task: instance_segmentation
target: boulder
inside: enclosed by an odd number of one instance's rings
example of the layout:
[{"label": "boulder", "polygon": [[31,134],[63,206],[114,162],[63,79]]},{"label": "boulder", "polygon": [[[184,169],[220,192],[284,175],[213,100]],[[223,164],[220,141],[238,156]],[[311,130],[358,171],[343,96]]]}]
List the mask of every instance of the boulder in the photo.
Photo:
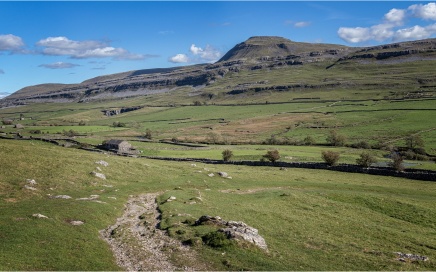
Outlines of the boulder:
[{"label": "boulder", "polygon": [[34,214],[31,216],[38,218],[49,218],[47,216],[37,213],[35,214]]},{"label": "boulder", "polygon": [[38,183],[33,179],[28,179],[25,181],[31,185],[35,185]]},{"label": "boulder", "polygon": [[209,177],[213,177],[216,176],[212,173],[208,174]]},{"label": "boulder", "polygon": [[75,220],[68,222],[72,225],[77,226],[82,225],[85,223],[83,221]]},{"label": "boulder", "polygon": [[170,196],[167,200],[167,202],[170,202],[176,200],[176,197],[174,196]]},{"label": "boulder", "polygon": [[227,178],[228,176],[229,175],[225,172],[218,172],[218,175],[224,178]]},{"label": "boulder", "polygon": [[109,165],[106,161],[100,160],[101,161],[97,161],[96,164],[99,164],[106,167]]},{"label": "boulder", "polygon": [[30,190],[36,191],[37,189],[34,187],[30,186],[26,184],[25,186],[24,184],[24,188]]},{"label": "boulder", "polygon": [[104,174],[93,171],[92,170],[91,175],[92,175],[101,179],[106,179],[106,176]]},{"label": "boulder", "polygon": [[254,228],[249,226],[243,222],[233,221],[226,221],[222,219],[218,216],[213,217],[208,215],[204,215],[194,222],[196,226],[201,225],[213,225],[221,227],[218,231],[224,233],[228,239],[243,240],[253,244],[258,247],[264,250],[268,251],[267,245],[263,237],[258,234],[258,230]]},{"label": "boulder", "polygon": [[225,228],[219,229],[219,231],[224,233],[229,239],[244,240],[251,243],[264,250],[268,249],[265,241],[263,237],[258,234],[258,230],[254,228],[249,226],[243,222],[228,221]]}]

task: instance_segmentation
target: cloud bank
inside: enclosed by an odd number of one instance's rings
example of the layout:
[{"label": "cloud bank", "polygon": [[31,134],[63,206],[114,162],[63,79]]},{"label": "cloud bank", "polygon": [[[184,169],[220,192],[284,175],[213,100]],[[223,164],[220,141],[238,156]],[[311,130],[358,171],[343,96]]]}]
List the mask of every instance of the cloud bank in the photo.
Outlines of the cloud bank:
[{"label": "cloud bank", "polygon": [[167,60],[173,63],[202,63],[206,62],[210,63],[215,62],[222,56],[221,52],[210,45],[206,45],[206,47],[202,48],[195,45],[196,44],[191,44],[190,48],[189,49],[189,55],[180,53],[173,56]]},{"label": "cloud bank", "polygon": [[5,35],[0,35],[0,51],[5,51],[16,52],[22,50],[22,49],[24,46],[25,45],[22,39],[22,38],[19,37],[11,34],[7,34]]},{"label": "cloud bank", "polygon": [[46,64],[42,64],[38,66],[41,67],[51,69],[67,69],[79,66],[81,66],[76,64],[71,63],[59,62],[54,62],[56,63]]},{"label": "cloud bank", "polygon": [[142,60],[150,56],[132,53],[122,48],[115,48],[111,46],[106,42],[98,41],[75,41],[61,36],[59,37],[48,37],[37,42],[36,45],[42,47],[42,54],[54,56],[67,56],[78,59],[93,58],[113,58],[119,60]]},{"label": "cloud bank", "polygon": [[340,38],[349,43],[360,43],[372,40],[380,42],[387,40],[398,41],[403,41],[429,38],[436,34],[436,23],[423,26],[417,25],[410,27],[404,27],[406,20],[410,18],[417,18],[426,21],[436,21],[436,3],[429,3],[425,5],[421,4],[410,5],[407,9],[396,9],[394,8],[384,15],[383,22],[380,24],[367,27],[356,27],[352,28],[348,27],[340,27],[337,33]]}]

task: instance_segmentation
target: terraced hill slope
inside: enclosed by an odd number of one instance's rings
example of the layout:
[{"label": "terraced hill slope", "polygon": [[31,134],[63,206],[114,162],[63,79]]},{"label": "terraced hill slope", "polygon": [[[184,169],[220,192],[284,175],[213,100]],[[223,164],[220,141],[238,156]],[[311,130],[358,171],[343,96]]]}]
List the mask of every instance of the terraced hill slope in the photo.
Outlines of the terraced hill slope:
[{"label": "terraced hill slope", "polygon": [[[322,93],[335,91],[335,97],[349,97],[350,90],[377,93],[376,98],[418,96],[433,96],[436,84],[434,74],[436,63],[436,39],[431,39],[362,48],[356,48],[331,44],[315,44],[294,42],[280,37],[253,37],[237,45],[214,64],[203,64],[181,67],[138,70],[93,78],[78,84],[45,84],[23,88],[0,102],[0,106],[6,106],[38,102],[84,102],[142,96],[152,96],[151,102],[162,105],[181,103],[192,103],[194,99],[204,103],[243,103],[249,101],[284,101],[297,98],[306,98],[309,92],[311,98],[329,98]],[[162,94],[170,94],[162,98]],[[359,99],[359,95],[352,97]]]}]

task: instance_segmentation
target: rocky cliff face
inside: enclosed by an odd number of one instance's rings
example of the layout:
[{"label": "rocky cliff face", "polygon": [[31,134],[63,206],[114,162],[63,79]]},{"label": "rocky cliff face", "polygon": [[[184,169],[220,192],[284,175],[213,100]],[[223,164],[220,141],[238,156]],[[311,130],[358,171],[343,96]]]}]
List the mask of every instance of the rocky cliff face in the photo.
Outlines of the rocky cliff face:
[{"label": "rocky cliff face", "polygon": [[[0,106],[6,106],[23,104],[31,102],[82,102],[148,95],[174,91],[181,87],[194,87],[198,93],[205,87],[226,76],[229,72],[236,73],[243,71],[267,70],[293,66],[310,65],[318,63],[322,63],[326,69],[346,61],[382,61],[395,59],[404,60],[411,56],[422,58],[436,59],[436,39],[418,41],[364,48],[353,48],[340,45],[300,43],[277,37],[253,37],[237,45],[214,64],[205,64],[182,67],[140,70],[98,77],[87,80],[79,84],[46,84],[27,87],[0,101]],[[249,91],[273,90],[277,91],[296,88],[302,89],[325,88],[336,87],[320,81],[319,84],[298,84],[282,86],[270,86],[250,88],[250,86],[246,86],[226,92],[229,95],[238,94]]]}]

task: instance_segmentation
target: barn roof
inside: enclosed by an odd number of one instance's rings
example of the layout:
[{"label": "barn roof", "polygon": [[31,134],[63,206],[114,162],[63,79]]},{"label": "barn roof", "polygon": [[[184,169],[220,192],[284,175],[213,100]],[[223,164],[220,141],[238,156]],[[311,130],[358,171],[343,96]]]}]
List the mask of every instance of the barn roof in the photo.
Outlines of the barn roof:
[{"label": "barn roof", "polygon": [[106,144],[111,145],[118,145],[122,143],[123,142],[127,142],[124,140],[120,140],[112,139],[108,141],[107,140]]}]

